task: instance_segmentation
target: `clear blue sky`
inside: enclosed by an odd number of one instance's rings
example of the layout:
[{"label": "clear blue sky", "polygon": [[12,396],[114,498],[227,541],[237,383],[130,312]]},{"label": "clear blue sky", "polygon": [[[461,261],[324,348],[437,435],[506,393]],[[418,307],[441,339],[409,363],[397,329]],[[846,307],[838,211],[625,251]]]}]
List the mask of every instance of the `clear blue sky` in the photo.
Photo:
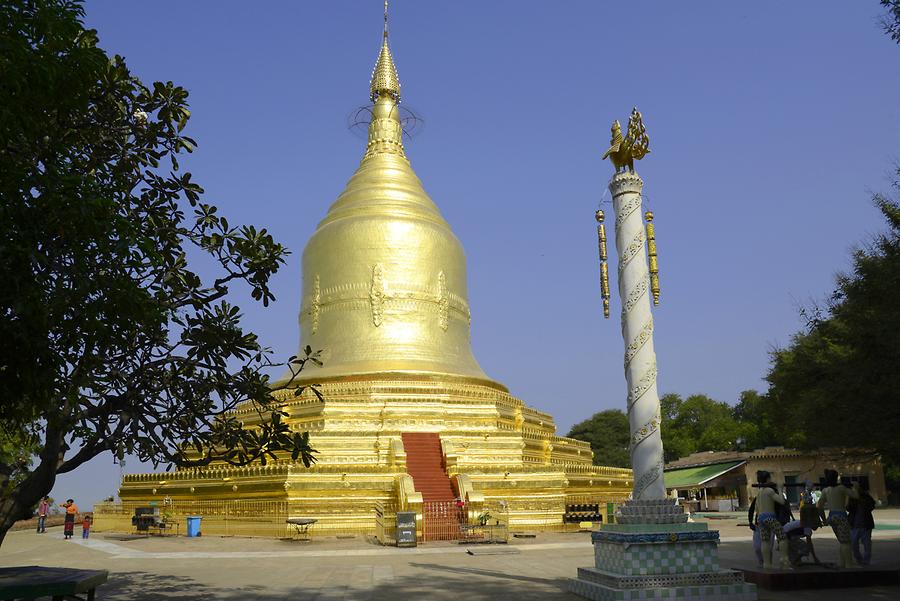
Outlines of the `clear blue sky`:
[{"label": "clear blue sky", "polygon": [[[598,410],[624,407],[623,346],[617,319],[602,320],[594,214],[613,168],[601,159],[613,119],[625,121],[633,104],[644,113],[653,153],[637,165],[656,219],[663,299],[655,312],[660,392],[703,393],[733,403],[742,389],[763,389],[769,351],[802,326],[797,307],[828,295],[836,272],[849,266],[849,249],[883,228],[878,213],[868,201],[870,189],[887,189],[886,175],[900,152],[900,48],[879,30],[877,0],[780,2],[420,2],[396,0],[391,3],[391,42],[407,104],[426,118],[425,130],[406,147],[414,168],[467,250],[474,350],[484,370],[533,407],[553,413],[561,433]],[[193,114],[188,131],[200,144],[187,166],[228,220],[266,227],[294,252],[273,283],[278,301],[267,309],[244,301],[247,323],[282,356],[297,351],[301,256],[306,241],[357,166],[365,143],[347,130],[348,115],[367,102],[368,81],[380,44],[382,2],[130,2],[88,1],[87,24],[97,29],[104,49],[125,56],[132,71],[146,81],[171,80],[189,89]],[[85,505],[116,491],[120,471],[107,455],[59,481],[54,497],[76,496]]]}]

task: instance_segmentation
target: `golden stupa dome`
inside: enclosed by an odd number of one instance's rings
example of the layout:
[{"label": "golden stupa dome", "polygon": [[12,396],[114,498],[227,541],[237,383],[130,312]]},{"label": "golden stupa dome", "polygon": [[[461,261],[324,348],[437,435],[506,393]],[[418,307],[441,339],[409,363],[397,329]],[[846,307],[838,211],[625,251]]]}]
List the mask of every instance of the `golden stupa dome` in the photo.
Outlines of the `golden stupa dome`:
[{"label": "golden stupa dome", "polygon": [[307,244],[302,258],[303,287],[300,317],[301,347],[322,351],[323,366],[303,371],[301,381],[328,381],[336,378],[401,377],[451,378],[506,389],[486,376],[474,357],[470,343],[470,313],[467,291],[466,264],[463,248],[412,169],[404,151],[402,126],[398,111],[400,87],[386,32],[370,84],[373,106],[365,154],[359,166]]}]

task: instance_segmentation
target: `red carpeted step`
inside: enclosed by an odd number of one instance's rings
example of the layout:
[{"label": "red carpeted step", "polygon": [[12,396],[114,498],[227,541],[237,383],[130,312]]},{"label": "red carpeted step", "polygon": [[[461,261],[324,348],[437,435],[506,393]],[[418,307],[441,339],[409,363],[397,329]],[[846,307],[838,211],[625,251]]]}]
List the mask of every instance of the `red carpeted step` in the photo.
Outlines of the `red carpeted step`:
[{"label": "red carpeted step", "polygon": [[407,460],[407,471],[413,478],[415,489],[422,494],[424,501],[451,501],[454,497],[452,486],[443,466],[443,456],[439,433],[401,433]]}]

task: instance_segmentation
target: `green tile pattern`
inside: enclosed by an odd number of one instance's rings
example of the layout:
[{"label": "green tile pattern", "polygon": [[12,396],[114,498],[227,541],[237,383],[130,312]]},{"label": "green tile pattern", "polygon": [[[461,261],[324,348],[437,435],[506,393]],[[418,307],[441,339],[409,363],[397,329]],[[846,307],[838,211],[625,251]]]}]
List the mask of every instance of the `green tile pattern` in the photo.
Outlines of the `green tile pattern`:
[{"label": "green tile pattern", "polygon": [[719,570],[716,543],[711,541],[700,542],[657,544],[627,544],[608,542],[595,542],[595,564],[598,569],[614,573],[626,575],[677,574],[687,573],[710,572]]},{"label": "green tile pattern", "polygon": [[707,523],[695,523],[660,524],[605,524],[601,527],[601,531],[632,533],[681,532],[688,532],[707,531],[709,527]]},{"label": "green tile pattern", "polygon": [[570,581],[569,591],[592,601],[636,601],[640,600],[653,601],[669,599],[675,599],[681,601],[757,601],[757,593],[755,585],[747,583],[682,587],[656,588],[625,590],[619,590],[584,580],[574,579]]},{"label": "green tile pattern", "polygon": [[732,570],[721,570],[716,572],[637,576],[628,576],[610,573],[594,568],[578,568],[578,578],[617,589],[677,587],[704,585],[718,585],[739,584],[744,582],[742,573]]},{"label": "green tile pattern", "polygon": [[651,501],[629,501],[623,514],[629,516],[628,523],[606,525],[592,535],[595,555],[595,567],[579,569],[577,578],[570,581],[569,591],[593,601],[671,600],[686,601],[757,601],[756,585],[744,582],[741,573],[720,569],[718,559],[718,533],[705,524],[689,523],[661,523],[669,518],[673,508],[671,500],[661,499]]}]

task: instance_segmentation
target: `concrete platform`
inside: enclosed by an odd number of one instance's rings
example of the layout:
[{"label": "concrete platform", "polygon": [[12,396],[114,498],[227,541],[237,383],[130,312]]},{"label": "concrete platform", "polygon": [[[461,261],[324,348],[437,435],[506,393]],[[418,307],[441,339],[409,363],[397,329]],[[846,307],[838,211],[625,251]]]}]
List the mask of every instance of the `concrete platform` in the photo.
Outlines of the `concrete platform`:
[{"label": "concrete platform", "polygon": [[876,586],[888,586],[900,584],[900,568],[859,568],[843,569],[814,566],[806,566],[793,570],[773,570],[746,568],[740,570],[744,575],[744,580],[767,590],[792,590],[849,588]]},{"label": "concrete platform", "polygon": [[[405,549],[378,546],[361,537],[354,539],[318,539],[302,543],[272,539],[205,536],[199,538],[163,537],[91,536],[90,540],[63,540],[61,528],[52,528],[43,536],[27,531],[9,533],[0,550],[0,566],[36,565],[109,570],[109,581],[98,590],[103,601],[394,601],[398,599],[441,601],[576,601],[580,598],[566,590],[579,568],[593,566],[593,550],[589,533],[559,534],[538,533],[534,539],[512,539],[505,548],[521,551],[514,555],[468,555],[465,547],[449,541]],[[900,584],[838,589],[782,590],[758,589],[760,601],[883,601],[900,598]],[[724,568],[741,569],[755,566],[748,528],[719,519],[713,526],[721,531],[720,562]],[[874,568],[890,569],[900,557],[900,530],[876,531],[873,549]],[[828,531],[815,541],[818,556],[825,561],[837,560],[837,543]],[[900,526],[900,511],[896,511],[896,523]]]}]

